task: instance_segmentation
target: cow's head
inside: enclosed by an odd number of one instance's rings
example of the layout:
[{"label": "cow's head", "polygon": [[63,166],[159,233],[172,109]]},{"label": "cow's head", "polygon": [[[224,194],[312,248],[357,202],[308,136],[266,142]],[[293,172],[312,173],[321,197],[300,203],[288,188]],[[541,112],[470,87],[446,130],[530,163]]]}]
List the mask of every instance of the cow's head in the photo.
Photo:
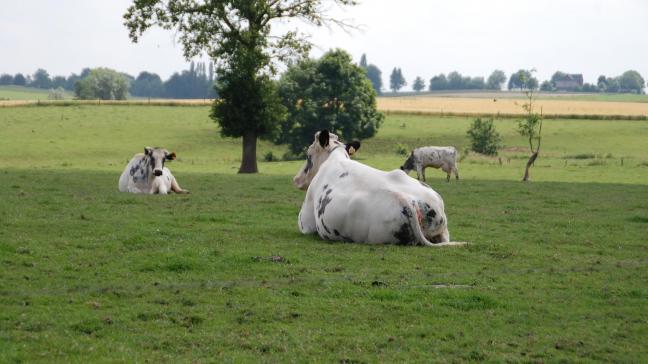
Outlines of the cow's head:
[{"label": "cow's head", "polygon": [[338,148],[344,148],[348,156],[354,154],[360,147],[360,141],[354,141],[347,144],[340,142],[338,136],[325,130],[315,133],[313,142],[308,148],[306,152],[307,159],[304,167],[300,169],[296,176],[293,178],[293,182],[296,187],[302,190],[307,190],[312,180],[318,172],[321,165],[328,159],[331,152]]},{"label": "cow's head", "polygon": [[176,156],[175,152],[170,153],[165,149],[157,147],[154,148],[150,147],[144,147],[144,153],[149,162],[148,164],[153,173],[156,177],[162,175],[163,173],[164,164],[166,160],[175,160]]},{"label": "cow's head", "polygon": [[414,152],[412,151],[408,158],[400,168],[402,170],[406,173],[408,173],[412,170],[415,169],[414,162]]}]

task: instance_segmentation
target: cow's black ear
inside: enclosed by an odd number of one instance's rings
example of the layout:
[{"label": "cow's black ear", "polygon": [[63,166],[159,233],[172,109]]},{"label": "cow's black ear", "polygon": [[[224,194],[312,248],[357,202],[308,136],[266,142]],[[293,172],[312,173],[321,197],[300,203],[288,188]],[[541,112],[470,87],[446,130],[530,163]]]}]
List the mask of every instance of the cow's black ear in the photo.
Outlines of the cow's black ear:
[{"label": "cow's black ear", "polygon": [[329,144],[329,139],[330,137],[329,132],[327,129],[323,129],[325,130],[320,131],[319,136],[319,142],[320,146],[324,148],[328,146]]},{"label": "cow's black ear", "polygon": [[349,155],[353,155],[359,149],[361,145],[360,141],[358,141],[357,140],[346,144],[346,150]]},{"label": "cow's black ear", "polygon": [[176,153],[174,152],[170,153],[169,152],[166,156],[166,159],[169,160],[175,160],[176,158]]},{"label": "cow's black ear", "polygon": [[144,153],[145,155],[149,155],[152,154],[153,148],[147,146],[147,147],[144,148]]}]

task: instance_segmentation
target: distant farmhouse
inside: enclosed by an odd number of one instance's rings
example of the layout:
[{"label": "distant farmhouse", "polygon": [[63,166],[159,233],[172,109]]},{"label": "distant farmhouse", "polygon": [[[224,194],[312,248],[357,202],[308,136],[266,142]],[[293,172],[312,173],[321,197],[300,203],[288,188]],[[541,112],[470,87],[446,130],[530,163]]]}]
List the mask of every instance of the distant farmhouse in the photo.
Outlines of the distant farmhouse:
[{"label": "distant farmhouse", "polygon": [[560,77],[554,81],[556,90],[561,91],[571,91],[579,89],[583,86],[583,74],[565,74]]}]

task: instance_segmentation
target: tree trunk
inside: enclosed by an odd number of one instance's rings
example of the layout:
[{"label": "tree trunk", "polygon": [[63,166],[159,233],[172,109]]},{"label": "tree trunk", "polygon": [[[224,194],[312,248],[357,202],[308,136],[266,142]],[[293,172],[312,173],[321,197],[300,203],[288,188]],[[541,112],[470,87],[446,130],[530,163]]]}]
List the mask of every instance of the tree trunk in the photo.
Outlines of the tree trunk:
[{"label": "tree trunk", "polygon": [[522,180],[523,182],[527,182],[529,179],[529,169],[534,163],[538,156],[538,153],[540,152],[534,152],[531,156],[527,162],[523,179]]},{"label": "tree trunk", "polygon": [[240,168],[238,173],[258,173],[256,153],[257,135],[253,132],[247,132],[243,137],[243,143],[242,160]]}]

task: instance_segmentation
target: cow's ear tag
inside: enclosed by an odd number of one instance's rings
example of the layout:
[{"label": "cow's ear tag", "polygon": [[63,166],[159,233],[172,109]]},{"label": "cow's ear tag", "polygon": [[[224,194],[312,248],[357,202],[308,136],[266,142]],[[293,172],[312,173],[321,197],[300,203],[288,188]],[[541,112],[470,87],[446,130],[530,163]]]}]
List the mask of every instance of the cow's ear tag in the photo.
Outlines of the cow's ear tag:
[{"label": "cow's ear tag", "polygon": [[327,129],[323,129],[325,130],[320,131],[319,136],[319,142],[321,147],[325,148],[329,145],[329,141],[330,135],[329,137],[329,132]]},{"label": "cow's ear tag", "polygon": [[173,152],[169,154],[165,157],[169,160],[175,160],[176,158],[176,154],[177,153]]}]

